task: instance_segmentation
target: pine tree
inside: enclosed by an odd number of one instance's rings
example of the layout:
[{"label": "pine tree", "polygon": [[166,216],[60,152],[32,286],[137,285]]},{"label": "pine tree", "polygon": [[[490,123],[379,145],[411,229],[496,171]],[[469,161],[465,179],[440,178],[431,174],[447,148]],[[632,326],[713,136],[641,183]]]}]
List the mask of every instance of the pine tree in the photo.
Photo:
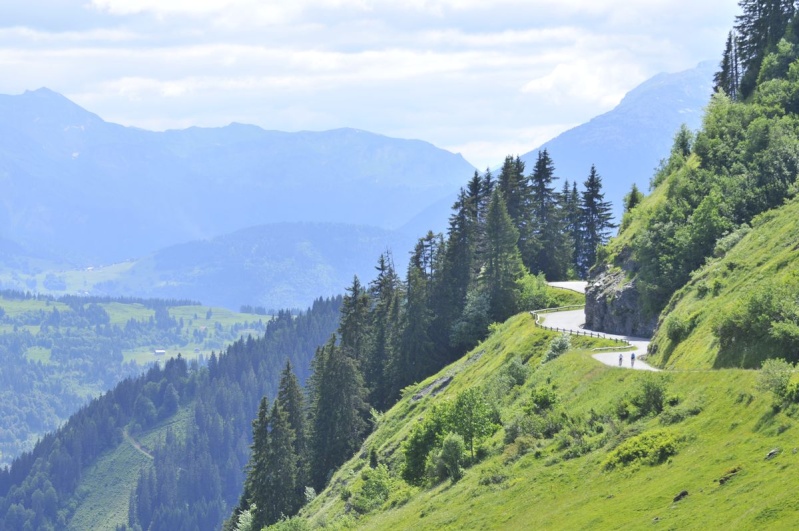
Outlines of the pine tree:
[{"label": "pine tree", "polygon": [[321,491],[333,471],[347,460],[359,448],[367,429],[366,417],[367,409],[364,399],[365,391],[361,374],[354,359],[344,353],[337,343],[334,335],[324,346],[317,350],[314,367],[312,407],[311,474],[312,485],[317,491]]},{"label": "pine tree", "polygon": [[412,259],[408,269],[406,287],[407,293],[400,345],[393,359],[391,368],[393,389],[392,394],[396,397],[402,388],[427,376],[440,363],[435,354],[435,343],[431,335],[431,330],[433,319],[433,313],[429,305],[429,285],[423,269]]},{"label": "pine tree", "polygon": [[289,360],[286,360],[286,364],[282,373],[279,384],[277,400],[286,414],[289,425],[294,432],[294,453],[296,457],[296,479],[292,512],[287,514],[294,514],[300,509],[304,502],[304,487],[309,485],[308,470],[307,439],[305,401],[303,393]]},{"label": "pine tree", "polygon": [[796,11],[794,0],[740,0],[739,5],[744,12],[736,18],[735,30],[739,36],[736,47],[738,60],[742,70],[740,81],[740,97],[746,98],[754,90],[762,61],[766,54],[775,50],[777,44],[784,35],[791,19]]},{"label": "pine tree", "polygon": [[564,231],[564,223],[558,207],[558,200],[553,183],[555,179],[554,170],[554,164],[546,149],[539,151],[533,172],[530,178],[532,185],[532,215],[533,225],[535,229],[533,239],[535,245],[530,245],[524,263],[531,271],[544,273],[547,279],[554,280],[565,278],[569,265],[569,248],[562,235]]},{"label": "pine tree", "polygon": [[729,32],[722,58],[720,65],[720,70],[714,74],[714,91],[722,91],[734,100],[738,99],[738,95],[740,82],[740,67],[737,49],[738,45],[738,38],[734,30]]},{"label": "pine tree", "polygon": [[524,268],[519,251],[516,245],[518,240],[518,231],[514,226],[507,212],[502,195],[498,190],[494,191],[490,204],[486,224],[487,251],[486,255],[485,268],[482,278],[482,284],[489,298],[490,318],[494,321],[502,322],[515,312],[519,287],[517,282],[524,274]]},{"label": "pine tree", "polygon": [[633,183],[630,192],[624,196],[624,211],[625,213],[630,211],[638,205],[643,200],[644,196],[642,192],[641,193],[636,184],[637,183]]},{"label": "pine tree", "polygon": [[565,245],[569,250],[569,268],[579,272],[578,261],[581,251],[580,208],[580,200],[576,181],[570,186],[569,180],[566,180],[559,198],[561,215],[564,222],[564,237],[567,241]]},{"label": "pine tree", "polygon": [[256,502],[257,509],[254,519],[254,529],[259,529],[264,525],[274,524],[284,516],[291,516],[299,509],[296,498],[297,456],[295,452],[295,434],[289,423],[288,415],[281,406],[280,402],[276,399],[269,418],[269,431],[265,466],[265,491],[269,494],[260,503]]},{"label": "pine tree", "polygon": [[367,292],[361,285],[356,275],[350,287],[346,289],[347,293],[344,297],[342,302],[340,323],[338,331],[341,342],[341,346],[347,354],[360,363],[364,357],[369,334],[368,321],[369,301]]},{"label": "pine tree", "polygon": [[579,262],[581,278],[586,278],[588,271],[596,261],[596,255],[598,247],[605,244],[609,238],[611,229],[616,226],[611,222],[612,216],[612,210],[610,202],[604,200],[601,179],[593,164],[584,186],[580,210],[581,214],[582,237],[581,254]]},{"label": "pine tree", "polygon": [[260,402],[257,416],[252,423],[253,442],[251,446],[251,456],[247,468],[247,474],[245,489],[248,494],[247,506],[257,505],[254,520],[258,525],[257,530],[266,525],[264,514],[260,509],[266,506],[270,495],[267,476],[269,435],[269,407],[268,400],[265,395]]},{"label": "pine tree", "polygon": [[378,274],[370,287],[370,297],[374,302],[374,306],[369,315],[369,326],[372,331],[368,358],[364,375],[366,384],[370,391],[369,402],[379,410],[383,410],[388,406],[390,392],[389,375],[387,368],[396,346],[397,330],[399,326],[395,312],[399,302],[400,291],[399,287],[400,281],[394,269],[393,261],[389,252],[381,254],[376,267]]}]

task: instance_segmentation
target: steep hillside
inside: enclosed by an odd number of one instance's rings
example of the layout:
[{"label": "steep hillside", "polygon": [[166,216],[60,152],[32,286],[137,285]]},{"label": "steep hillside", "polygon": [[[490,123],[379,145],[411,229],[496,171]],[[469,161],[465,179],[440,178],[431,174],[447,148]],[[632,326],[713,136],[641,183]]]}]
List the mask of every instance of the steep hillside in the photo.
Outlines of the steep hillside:
[{"label": "steep hillside", "polygon": [[[625,215],[617,242],[611,242],[595,267],[587,295],[587,326],[604,331],[648,335],[652,333],[661,313],[674,293],[690,280],[692,272],[712,256],[717,242],[760,214],[781,205],[796,194],[799,163],[799,120],[795,96],[799,82],[799,45],[784,40],[772,50],[764,50],[758,83],[745,98],[741,95],[731,98],[722,93],[716,94],[708,105],[701,130],[695,135],[685,129],[677,132],[670,154],[652,178],[653,193]],[[786,39],[797,40],[791,31],[786,32]]]},{"label": "steep hillside", "polygon": [[795,199],[783,207],[772,210],[755,218],[750,226],[746,224],[718,242],[712,259],[705,265],[692,273],[690,281],[674,295],[667,307],[654,337],[651,349],[654,361],[663,367],[686,368],[698,367],[707,368],[737,367],[759,368],[766,359],[774,357],[784,358],[791,362],[799,361],[799,306],[796,295],[799,287],[799,202]]},{"label": "steep hillside", "polygon": [[275,397],[283,374],[295,372],[300,383],[309,376],[311,359],[318,345],[330,336],[338,321],[341,298],[317,300],[308,311],[296,317],[284,311],[268,323],[264,335],[238,340],[218,356],[213,354],[204,367],[178,356],[136,378],[127,378],[71,416],[59,429],[43,437],[32,450],[17,457],[9,467],[0,468],[0,530],[35,529],[112,529],[134,523],[145,529],[178,529],[177,522],[184,522],[186,529],[217,530],[240,496],[249,452],[251,421],[263,396]]},{"label": "steep hillside", "polygon": [[[572,338],[572,348],[562,356],[541,365],[555,334],[536,328],[530,315],[518,315],[495,329],[493,334],[466,356],[430,378],[405,390],[402,401],[379,418],[377,429],[365,442],[361,452],[335,474],[329,487],[304,509],[292,529],[323,527],[377,529],[643,528],[655,525],[671,528],[778,528],[792,525],[799,514],[791,493],[798,486],[794,474],[799,458],[792,449],[796,430],[796,405],[782,411],[772,408],[772,396],[756,391],[756,372],[735,370],[652,374],[603,366],[591,358],[588,348],[600,345],[594,340]],[[427,439],[431,456],[440,454],[445,432],[458,426],[457,417],[444,415],[473,390],[494,409],[489,418],[499,426],[479,444],[473,464],[467,450],[460,458],[465,467],[459,480],[435,478],[447,474],[446,457],[427,458],[429,474],[410,484],[403,479],[408,455],[417,461]]]},{"label": "steep hillside", "polygon": [[475,169],[461,157],[421,141],[395,139],[354,129],[290,133],[267,131],[254,126],[234,124],[222,128],[153,132],[111,124],[50,90],[42,89],[15,96],[0,96],[0,182],[4,191],[0,204],[0,235],[33,250],[53,252],[84,266],[123,260],[166,246],[200,238],[206,238],[265,223],[292,221],[309,221],[365,224],[387,228],[399,226],[436,200],[451,193]]},{"label": "steep hillside", "polygon": [[[58,299],[15,292],[0,292],[0,467],[7,465],[24,451],[30,451],[44,434],[57,428],[82,406],[128,377],[139,375],[151,365],[181,353],[186,360],[202,361],[242,337],[262,334],[271,316],[238,313],[223,309],[195,305],[186,300],[116,299],[73,297]],[[156,355],[155,350],[163,350],[163,354]]]}]

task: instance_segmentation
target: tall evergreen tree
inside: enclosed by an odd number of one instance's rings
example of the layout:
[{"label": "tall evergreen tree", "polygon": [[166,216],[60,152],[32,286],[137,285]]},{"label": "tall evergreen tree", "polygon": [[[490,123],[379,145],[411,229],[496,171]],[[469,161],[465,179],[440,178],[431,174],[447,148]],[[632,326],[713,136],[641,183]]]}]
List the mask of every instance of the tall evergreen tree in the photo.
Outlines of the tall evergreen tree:
[{"label": "tall evergreen tree", "polygon": [[611,203],[604,200],[601,178],[592,164],[589,175],[584,185],[580,210],[581,214],[582,236],[581,254],[579,262],[581,278],[586,278],[588,271],[596,261],[597,248],[606,243],[610,236],[610,230],[616,226],[612,223]]},{"label": "tall evergreen tree", "polygon": [[347,355],[361,363],[365,355],[369,332],[368,323],[369,301],[367,292],[362,286],[357,276],[355,276],[352,283],[343,299],[341,310],[341,317],[338,331],[342,347]]},{"label": "tall evergreen tree", "polygon": [[737,49],[738,45],[738,39],[734,30],[729,32],[722,58],[720,65],[720,70],[714,74],[714,91],[722,91],[734,100],[738,99],[738,95],[740,82],[740,67]]},{"label": "tall evergreen tree", "polygon": [[795,0],[740,0],[739,4],[743,13],[736,18],[735,30],[740,37],[737,41],[737,54],[742,71],[740,81],[740,95],[745,98],[754,90],[763,59],[767,53],[775,50],[777,44],[784,35],[792,18],[796,14]]},{"label": "tall evergreen tree", "polygon": [[509,216],[505,207],[503,198],[499,190],[495,190],[490,204],[486,223],[487,249],[485,265],[482,281],[485,291],[489,298],[490,318],[494,321],[502,322],[516,311],[519,286],[518,281],[524,274],[524,268],[519,251],[516,245],[518,240],[518,232]]},{"label": "tall evergreen tree", "polygon": [[565,180],[563,188],[559,198],[561,215],[564,223],[564,232],[563,237],[567,239],[566,247],[570,249],[569,256],[569,268],[579,272],[578,261],[582,240],[580,226],[580,199],[576,181],[570,186],[569,180]]},{"label": "tall evergreen tree", "polygon": [[429,305],[429,285],[423,270],[412,258],[408,271],[406,286],[407,293],[400,346],[392,360],[391,368],[393,385],[392,395],[397,396],[401,389],[431,373],[434,367],[440,365],[435,352],[435,343],[431,335],[431,328],[433,320],[433,313]]},{"label": "tall evergreen tree", "polygon": [[324,487],[331,473],[354,453],[360,445],[367,430],[367,406],[364,399],[365,393],[362,376],[354,359],[346,354],[337,343],[334,335],[324,346],[317,350],[314,366],[312,408],[311,469],[312,486],[319,492]]},{"label": "tall evergreen tree", "polygon": [[562,235],[564,231],[564,222],[558,207],[558,198],[553,185],[555,179],[554,170],[554,164],[546,149],[539,151],[534,169],[530,177],[532,186],[532,215],[535,245],[529,247],[529,254],[524,259],[524,263],[531,271],[544,273],[547,279],[554,280],[565,278],[568,270],[570,250]]},{"label": "tall evergreen tree", "polygon": [[291,365],[291,361],[287,360],[279,383],[277,400],[286,414],[289,425],[294,433],[294,443],[293,447],[296,458],[296,478],[294,494],[294,500],[292,506],[292,512],[286,514],[293,514],[297,512],[304,502],[304,487],[309,485],[308,468],[306,414],[304,394]]},{"label": "tall evergreen tree", "polygon": [[374,304],[369,317],[369,326],[372,331],[370,339],[368,359],[364,373],[366,384],[370,391],[369,402],[379,410],[383,410],[387,407],[390,393],[388,365],[395,349],[399,324],[395,311],[400,302],[399,278],[395,271],[390,253],[381,254],[376,267],[378,274],[370,286],[370,297]]},{"label": "tall evergreen tree", "polygon": [[525,163],[518,157],[507,156],[500,173],[498,180],[498,188],[502,195],[509,215],[519,234],[519,238],[517,244],[523,257],[532,256],[537,252],[539,242],[535,239],[532,215],[532,208],[533,196],[529,180],[525,174]]},{"label": "tall evergreen tree", "polygon": [[245,484],[246,508],[250,508],[255,504],[254,521],[259,529],[267,524],[265,516],[261,509],[267,505],[270,495],[268,478],[267,480],[269,433],[269,407],[268,400],[265,395],[260,402],[257,416],[252,423],[253,442],[251,446],[251,456],[247,468],[247,476]]},{"label": "tall evergreen tree", "polygon": [[260,529],[262,525],[270,525],[275,523],[283,517],[295,514],[299,508],[296,494],[297,464],[297,456],[295,452],[295,434],[289,423],[288,416],[277,399],[273,405],[269,420],[269,430],[265,464],[265,489],[268,495],[259,505],[256,501],[256,508],[253,529]]}]

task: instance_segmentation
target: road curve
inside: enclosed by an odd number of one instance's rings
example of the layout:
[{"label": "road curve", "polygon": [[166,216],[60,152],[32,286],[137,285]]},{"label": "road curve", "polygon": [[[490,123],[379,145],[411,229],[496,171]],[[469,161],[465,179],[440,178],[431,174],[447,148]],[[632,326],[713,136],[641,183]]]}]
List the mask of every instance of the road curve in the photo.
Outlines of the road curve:
[{"label": "road curve", "polygon": [[[650,339],[603,333],[603,335],[609,338],[626,340],[636,349],[622,353],[622,368],[639,370],[658,371],[660,370],[649,365],[639,358],[646,354]],[[584,309],[541,314],[541,319],[546,326],[559,328],[578,333],[584,330],[585,317]],[[593,358],[608,366],[619,367],[619,352],[609,351],[607,352],[600,352],[592,355]],[[632,364],[631,356],[634,352],[636,359]],[[549,283],[553,285],[562,283]]]}]

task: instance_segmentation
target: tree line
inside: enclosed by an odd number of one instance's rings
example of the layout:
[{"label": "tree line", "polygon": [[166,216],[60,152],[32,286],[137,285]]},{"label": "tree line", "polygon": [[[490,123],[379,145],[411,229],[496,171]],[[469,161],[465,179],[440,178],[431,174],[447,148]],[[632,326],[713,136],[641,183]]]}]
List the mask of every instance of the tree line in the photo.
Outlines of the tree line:
[{"label": "tree line", "polygon": [[[592,166],[580,192],[576,183],[565,182],[561,191],[556,191],[554,163],[546,150],[542,150],[530,175],[519,157],[507,157],[496,179],[489,170],[482,175],[476,172],[454,202],[446,237],[431,232],[419,239],[410,255],[404,279],[397,272],[391,252],[378,257],[376,278],[365,287],[356,276],[343,297],[338,330],[315,353],[305,395],[299,391],[288,367],[284,368],[279,394],[271,405],[264,397],[252,426],[252,444],[244,493],[226,528],[235,530],[240,518],[250,519],[254,530],[296,513],[308,498],[325,487],[333,472],[355,453],[373,426],[373,411],[385,411],[398,400],[404,387],[419,381],[455,360],[487,335],[489,323],[503,321],[518,311],[548,306],[551,301],[545,279],[584,278],[596,259],[597,248],[606,242],[612,228],[610,203],[604,200],[600,175]],[[464,438],[472,444],[468,430]]]}]

